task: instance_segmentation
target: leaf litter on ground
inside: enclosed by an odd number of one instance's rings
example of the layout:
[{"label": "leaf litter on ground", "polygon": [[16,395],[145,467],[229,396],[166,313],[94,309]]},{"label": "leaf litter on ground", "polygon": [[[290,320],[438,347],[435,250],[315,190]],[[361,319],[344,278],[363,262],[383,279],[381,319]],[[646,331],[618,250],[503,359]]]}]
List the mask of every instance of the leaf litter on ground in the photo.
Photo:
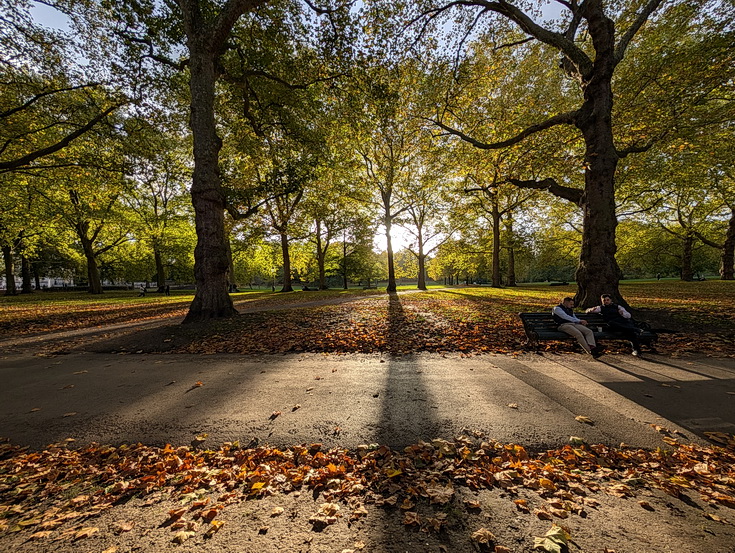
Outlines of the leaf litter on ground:
[{"label": "leaf litter on ground", "polygon": [[[441,509],[451,502],[468,511],[479,506],[455,497],[458,486],[474,490],[499,488],[507,492],[509,507],[546,521],[583,516],[600,504],[589,495],[601,493],[623,498],[635,498],[644,490],[659,489],[676,498],[695,493],[711,507],[735,509],[735,447],[703,446],[671,440],[671,449],[648,450],[577,443],[533,454],[521,446],[461,437],[454,441],[439,440],[414,444],[399,452],[373,443],[352,449],[324,449],[321,444],[300,445],[282,449],[267,447],[242,448],[236,443],[226,443],[217,450],[180,446],[151,447],[139,443],[116,446],[94,444],[74,450],[68,442],[53,444],[42,451],[30,451],[7,442],[0,443],[0,533],[27,532],[34,539],[79,540],[99,531],[87,521],[136,496],[155,502],[168,498],[180,502],[183,507],[171,510],[161,524],[171,527],[173,542],[182,543],[199,533],[211,538],[227,520],[227,506],[275,494],[309,490],[320,502],[309,522],[316,527],[334,524],[341,516],[353,520],[366,516],[365,504],[397,509],[405,525],[439,533],[447,521]],[[549,552],[563,541],[557,529],[540,539]],[[521,488],[537,495],[540,507],[531,512],[528,502],[517,495]],[[473,540],[487,544],[493,532],[476,530]],[[727,518],[708,512],[710,520],[727,523]],[[132,522],[115,528],[115,532],[130,531]],[[649,508],[649,501],[639,500],[641,507]],[[271,516],[282,514],[279,508]]]}]

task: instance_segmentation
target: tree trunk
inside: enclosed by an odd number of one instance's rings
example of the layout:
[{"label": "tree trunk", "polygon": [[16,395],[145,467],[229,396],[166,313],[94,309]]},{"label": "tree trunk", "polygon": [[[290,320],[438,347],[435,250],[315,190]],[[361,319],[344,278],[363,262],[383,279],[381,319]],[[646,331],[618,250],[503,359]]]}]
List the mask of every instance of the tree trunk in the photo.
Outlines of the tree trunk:
[{"label": "tree trunk", "polygon": [[348,289],[347,262],[347,248],[346,235],[343,235],[343,267],[344,271],[343,276],[343,289],[346,290]]},{"label": "tree trunk", "polygon": [[283,286],[280,292],[293,292],[291,277],[290,258],[288,235],[286,233],[280,233],[283,262]]},{"label": "tree trunk", "polygon": [[509,213],[506,218],[505,226],[506,226],[508,258],[507,285],[509,287],[515,287],[517,286],[515,270],[515,254],[514,245],[515,241],[513,231],[513,218],[511,213]]},{"label": "tree trunk", "polygon": [[585,145],[585,187],[580,203],[583,213],[583,232],[579,265],[575,275],[578,287],[574,302],[583,309],[598,305],[601,294],[610,294],[615,303],[628,307],[619,290],[619,283],[622,274],[616,259],[617,246],[615,238],[617,223],[615,196],[615,173],[619,158],[613,139],[612,124],[613,95],[612,90],[614,31],[613,23],[605,16],[594,22],[598,56],[595,62],[594,76],[590,79],[584,91],[584,102],[577,120],[577,126],[583,134]]},{"label": "tree trunk", "polygon": [[317,220],[316,223],[316,247],[318,270],[319,290],[327,290],[325,264],[326,254],[327,248],[322,249],[321,230],[321,221]]},{"label": "tree trunk", "polygon": [[500,249],[501,245],[500,240],[500,229],[501,217],[499,209],[497,195],[495,194],[492,199],[492,227],[493,237],[492,260],[492,286],[497,288],[501,287],[500,268]]},{"label": "tree trunk", "polygon": [[734,270],[735,258],[735,208],[733,208],[731,214],[725,239],[722,249],[721,258],[721,263],[720,272],[722,280],[735,280]]},{"label": "tree trunk", "polygon": [[684,237],[682,248],[681,267],[681,280],[683,281],[690,282],[694,280],[693,276],[694,274],[692,265],[694,241],[694,236],[692,232],[687,231]]},{"label": "tree trunk", "polygon": [[165,270],[163,265],[162,256],[158,244],[154,241],[153,247],[155,264],[156,268],[156,274],[157,286],[159,289],[165,286]]},{"label": "tree trunk", "polygon": [[31,267],[29,261],[25,255],[21,255],[21,271],[22,281],[21,294],[28,294],[33,293],[32,278]]},{"label": "tree trunk", "polygon": [[423,253],[422,248],[420,248],[418,258],[418,279],[417,288],[421,290],[427,290],[426,279],[426,267],[425,269],[426,261],[426,255]]},{"label": "tree trunk", "polygon": [[219,156],[221,141],[216,131],[214,109],[217,56],[212,51],[211,39],[206,32],[204,22],[196,22],[192,25],[198,27],[197,32],[187,29],[188,36],[191,106],[190,123],[193,139],[194,167],[191,194],[194,208],[197,243],[195,250],[195,268],[196,294],[183,323],[187,323],[215,318],[233,317],[238,314],[228,293],[228,259],[224,220],[225,194],[222,188],[219,167]]},{"label": "tree trunk", "polygon": [[386,216],[385,222],[387,245],[388,269],[388,284],[386,290],[388,292],[396,292],[397,288],[395,274],[394,256],[393,251],[391,234],[390,233],[392,226],[392,222],[390,218]]},{"label": "tree trunk", "polygon": [[515,257],[513,245],[508,248],[508,262],[507,285],[509,287],[515,287],[517,286],[515,270]]},{"label": "tree trunk", "polygon": [[84,231],[84,225],[77,225],[77,233],[82,245],[87,265],[88,290],[90,294],[101,294],[103,293],[100,275],[93,243],[88,237]]},{"label": "tree trunk", "polygon": [[2,248],[5,271],[6,290],[4,296],[11,296],[16,295],[17,292],[15,283],[14,266],[12,250],[9,245],[3,245]]},{"label": "tree trunk", "polygon": [[38,263],[34,262],[32,265],[33,276],[34,278],[36,290],[40,290],[41,288],[40,275],[38,267]]}]

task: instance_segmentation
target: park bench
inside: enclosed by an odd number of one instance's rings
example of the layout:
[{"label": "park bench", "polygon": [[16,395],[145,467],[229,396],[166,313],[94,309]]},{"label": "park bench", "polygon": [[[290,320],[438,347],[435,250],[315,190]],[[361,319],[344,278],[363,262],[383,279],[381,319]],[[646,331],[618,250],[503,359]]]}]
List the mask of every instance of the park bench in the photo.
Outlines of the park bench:
[{"label": "park bench", "polygon": [[[539,343],[545,341],[572,341],[576,343],[576,339],[568,334],[558,330],[558,325],[554,320],[550,311],[547,312],[519,313],[528,340],[528,344],[534,347],[538,347]],[[574,314],[579,318],[587,321],[589,327],[593,330],[596,341],[615,340],[626,340],[623,336],[609,330],[601,315],[592,314]],[[641,330],[640,339],[642,344],[652,348],[659,335],[644,323],[636,323]]]}]

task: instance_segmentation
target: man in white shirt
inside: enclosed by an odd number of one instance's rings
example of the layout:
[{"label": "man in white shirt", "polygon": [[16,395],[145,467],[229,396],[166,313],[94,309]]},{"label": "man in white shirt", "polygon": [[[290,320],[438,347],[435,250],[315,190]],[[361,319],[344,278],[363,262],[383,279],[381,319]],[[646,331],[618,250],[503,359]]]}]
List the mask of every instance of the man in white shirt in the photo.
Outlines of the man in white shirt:
[{"label": "man in white shirt", "polygon": [[602,355],[602,351],[596,344],[593,331],[587,325],[587,321],[582,320],[575,316],[573,311],[574,305],[574,300],[570,297],[565,297],[559,305],[555,306],[552,310],[552,315],[555,321],[559,325],[557,329],[574,337],[586,352],[596,358]]}]

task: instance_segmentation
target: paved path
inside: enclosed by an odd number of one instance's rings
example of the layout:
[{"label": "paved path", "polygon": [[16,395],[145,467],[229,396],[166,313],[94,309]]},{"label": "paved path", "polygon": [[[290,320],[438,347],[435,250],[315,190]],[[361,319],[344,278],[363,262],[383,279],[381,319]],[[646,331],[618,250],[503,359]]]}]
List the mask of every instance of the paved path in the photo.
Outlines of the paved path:
[{"label": "paved path", "polygon": [[[571,435],[593,442],[651,447],[662,445],[662,434],[651,425],[657,425],[682,438],[700,440],[706,431],[735,432],[735,362],[730,359],[676,359],[654,355],[642,360],[625,355],[606,355],[598,362],[576,354],[459,357],[430,354],[393,358],[376,355],[285,355],[257,356],[153,355],[80,353],[46,358],[26,353],[11,353],[0,356],[0,435],[20,444],[38,447],[71,437],[80,445],[92,442],[186,443],[205,432],[212,447],[229,440],[247,443],[252,439],[278,446],[315,442],[349,447],[375,441],[397,447],[436,437],[450,439],[464,432],[503,442],[514,442],[537,448],[565,444]],[[581,414],[594,422],[586,425],[574,419]]]}]

